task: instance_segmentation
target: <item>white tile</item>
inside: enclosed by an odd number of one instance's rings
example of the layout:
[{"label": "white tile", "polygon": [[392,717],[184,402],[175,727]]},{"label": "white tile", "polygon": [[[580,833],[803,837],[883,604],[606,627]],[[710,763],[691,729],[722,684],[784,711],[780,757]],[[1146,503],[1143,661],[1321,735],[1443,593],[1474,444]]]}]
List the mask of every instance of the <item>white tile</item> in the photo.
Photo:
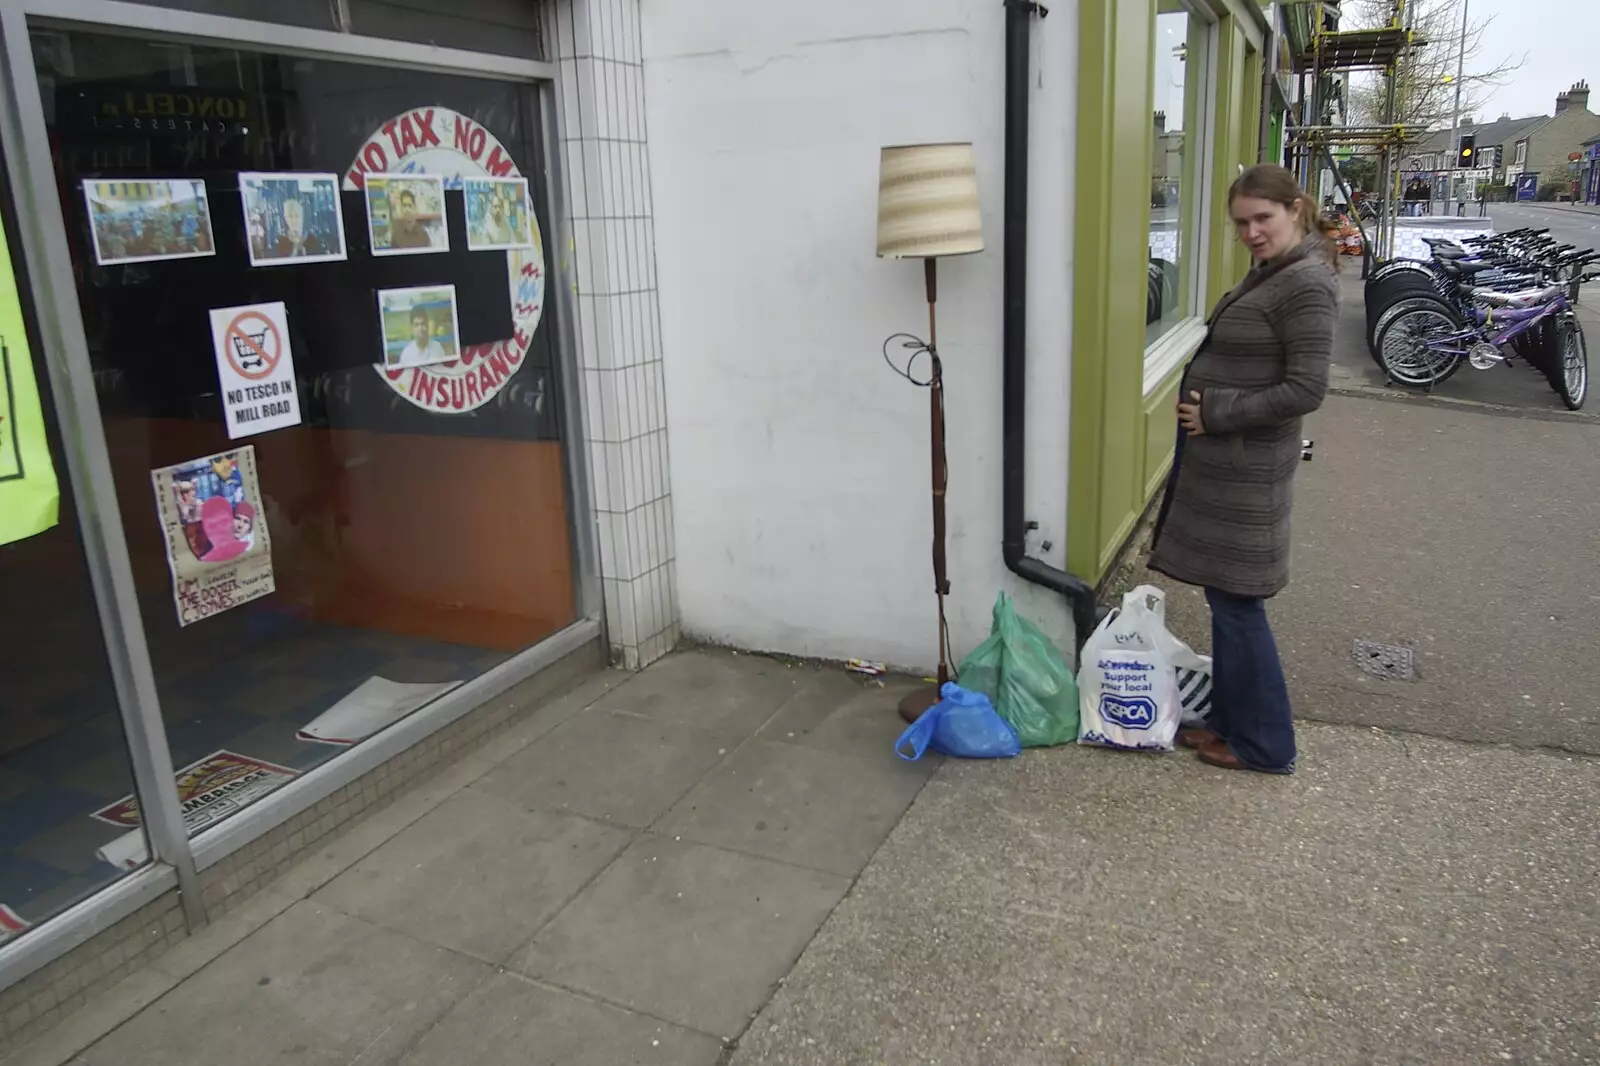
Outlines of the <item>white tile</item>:
[{"label": "white tile", "polygon": [[[663,512],[664,548],[664,557],[669,561],[675,561],[676,556],[675,547],[675,526],[671,504],[672,498],[669,494],[666,498],[667,505]],[[676,602],[676,585],[674,576],[670,589],[674,605]]]},{"label": "white tile", "polygon": [[616,66],[617,78],[617,93],[615,103],[617,109],[619,135],[624,141],[635,142],[641,140],[639,125],[639,100],[641,83],[639,68],[619,62]]},{"label": "white tile", "polygon": [[576,43],[576,55],[592,55],[593,19],[593,0],[572,0],[572,12],[571,16],[572,30]]},{"label": "white tile", "polygon": [[585,369],[584,374],[585,393],[589,416],[589,431],[591,439],[610,443],[623,440],[625,436],[619,405],[618,389],[620,384],[616,371]]},{"label": "white tile", "polygon": [[635,297],[629,294],[612,297],[613,314],[611,320],[612,329],[618,340],[615,348],[616,356],[615,366],[619,368],[630,365],[637,360],[640,344]]},{"label": "white tile", "polygon": [[599,61],[591,58],[577,58],[575,62],[575,82],[577,90],[579,124],[575,130],[569,130],[570,134],[587,138],[598,136],[602,121],[601,114],[602,106],[598,95]]},{"label": "white tile", "polygon": [[[639,364],[640,379],[644,396],[642,404],[644,413],[642,419],[643,427],[653,431],[666,429],[663,386],[662,365],[657,359]],[[665,464],[664,448],[661,462]]]},{"label": "white tile", "polygon": [[555,15],[554,23],[555,43],[555,53],[557,57],[566,57],[574,54],[573,25],[573,7],[575,3],[580,4],[586,0],[554,0],[553,6]]},{"label": "white tile", "polygon": [[642,641],[659,631],[655,573],[647,573],[637,578],[631,583],[635,593],[636,615],[636,627]]},{"label": "white tile", "polygon": [[596,53],[610,59],[620,58],[620,37],[619,30],[622,17],[617,0],[593,0],[591,7],[591,17],[593,21],[593,35]]},{"label": "white tile", "polygon": [[612,490],[602,442],[592,441],[582,445],[588,448],[589,460],[589,470],[594,507],[598,510],[613,510]]},{"label": "white tile", "polygon": [[580,145],[576,142],[563,143],[564,164],[562,179],[562,190],[567,219],[574,222],[588,219],[589,213],[587,186],[584,177],[584,167]]},{"label": "white tile", "polygon": [[636,260],[641,271],[639,288],[652,290],[656,288],[655,244],[653,219],[646,218],[631,224],[638,229],[640,241]]},{"label": "white tile", "polygon": [[628,531],[624,515],[606,512],[597,515],[597,524],[600,530],[603,551],[602,562],[602,577],[628,582],[635,576],[627,562],[629,552]]},{"label": "white tile", "polygon": [[[634,590],[630,582],[603,578],[608,608],[607,620],[613,644],[637,647],[639,640],[637,625],[637,610]],[[615,614],[611,613],[614,602]]]},{"label": "white tile", "polygon": [[581,121],[576,60],[563,58],[558,65],[563,107],[562,117],[563,121],[562,136],[567,137],[575,137],[579,135]]},{"label": "white tile", "polygon": [[623,502],[626,492],[623,463],[620,445],[607,442],[598,442],[595,446],[599,449],[598,458],[604,468],[609,490],[606,509],[620,513],[627,510]]},{"label": "white tile", "polygon": [[642,51],[641,14],[639,0],[621,0],[620,7],[622,18],[621,46],[618,57],[625,61],[638,64],[642,62]]},{"label": "white tile", "polygon": [[[577,272],[579,289],[578,297],[580,341],[583,356],[582,363],[585,368],[599,369],[611,367],[615,345],[612,308],[609,299],[591,295],[581,266]],[[586,256],[580,248],[577,254],[581,265]]]}]

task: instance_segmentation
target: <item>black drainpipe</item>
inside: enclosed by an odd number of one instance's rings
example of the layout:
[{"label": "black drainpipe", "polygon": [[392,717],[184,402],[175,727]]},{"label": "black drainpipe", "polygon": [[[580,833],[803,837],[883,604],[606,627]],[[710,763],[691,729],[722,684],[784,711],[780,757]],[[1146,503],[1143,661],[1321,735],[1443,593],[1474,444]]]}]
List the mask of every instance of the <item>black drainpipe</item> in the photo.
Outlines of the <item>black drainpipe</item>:
[{"label": "black drainpipe", "polygon": [[1026,536],[1031,524],[1026,517],[1025,485],[1026,419],[1026,320],[1030,57],[1032,15],[1046,16],[1049,10],[1034,0],[1005,0],[1006,22],[1004,243],[1003,278],[1003,556],[1009,570],[1027,581],[1064,594],[1071,600],[1078,649],[1098,623],[1095,590],[1086,581],[1026,554]]}]

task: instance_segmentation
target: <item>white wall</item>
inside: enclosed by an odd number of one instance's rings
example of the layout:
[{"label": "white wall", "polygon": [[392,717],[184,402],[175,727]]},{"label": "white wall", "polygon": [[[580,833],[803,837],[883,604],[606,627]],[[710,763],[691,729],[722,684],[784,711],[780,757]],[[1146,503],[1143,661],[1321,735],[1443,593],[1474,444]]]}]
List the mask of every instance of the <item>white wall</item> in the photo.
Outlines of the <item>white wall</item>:
[{"label": "white wall", "polygon": [[[977,147],[987,252],[940,263],[939,322],[948,393],[950,617],[958,657],[987,633],[994,594],[1003,587],[1071,653],[1070,615],[1064,599],[1011,577],[1001,556],[1001,294],[1004,6],[953,0],[829,0],[803,4],[718,0],[662,0],[642,5],[646,114],[650,145],[680,608],[685,633],[705,640],[828,658],[862,656],[925,670],[937,655],[930,553],[928,396],[885,367],[879,347],[891,332],[926,330],[920,262],[878,260],[874,254],[878,150],[887,144],[970,139]],[[1075,101],[1075,4],[1062,3],[1034,27],[1032,209],[1030,232],[1029,515],[1042,524],[1029,549],[1055,566],[1064,565],[1069,380],[1071,155]]]}]

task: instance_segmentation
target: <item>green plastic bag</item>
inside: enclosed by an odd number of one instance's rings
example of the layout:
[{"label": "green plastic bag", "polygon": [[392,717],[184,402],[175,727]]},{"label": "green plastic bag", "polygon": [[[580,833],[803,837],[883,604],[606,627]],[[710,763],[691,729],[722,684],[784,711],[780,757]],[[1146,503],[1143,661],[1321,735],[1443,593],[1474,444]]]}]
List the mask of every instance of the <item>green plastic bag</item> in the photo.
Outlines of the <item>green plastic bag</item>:
[{"label": "green plastic bag", "polygon": [[1007,593],[1001,592],[994,607],[991,634],[960,665],[958,677],[962,688],[987,695],[1002,718],[1016,730],[1023,747],[1048,747],[1077,741],[1079,728],[1079,701],[1075,677],[1060,653],[1037,626],[1017,614]]}]

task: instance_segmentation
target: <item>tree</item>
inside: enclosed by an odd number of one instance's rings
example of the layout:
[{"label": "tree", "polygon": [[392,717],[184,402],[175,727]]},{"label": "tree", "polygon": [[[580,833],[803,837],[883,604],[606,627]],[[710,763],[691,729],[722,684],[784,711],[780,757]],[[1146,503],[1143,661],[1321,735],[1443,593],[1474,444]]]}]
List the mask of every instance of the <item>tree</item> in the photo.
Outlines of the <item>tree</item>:
[{"label": "tree", "polygon": [[[1393,121],[1405,127],[1409,138],[1419,140],[1428,133],[1450,128],[1456,104],[1456,77],[1462,41],[1462,0],[1409,0],[1406,6],[1412,30],[1429,43],[1406,51],[1395,74],[1395,107]],[[1508,55],[1498,60],[1483,55],[1494,16],[1468,20],[1465,37],[1465,72],[1460,81],[1460,113],[1464,116],[1480,113],[1495,89],[1527,60]],[[1349,90],[1349,116],[1352,125],[1371,126],[1385,125],[1384,81],[1376,71],[1351,74]],[[1352,0],[1344,6],[1343,30],[1387,26],[1392,15],[1393,0]]]}]

